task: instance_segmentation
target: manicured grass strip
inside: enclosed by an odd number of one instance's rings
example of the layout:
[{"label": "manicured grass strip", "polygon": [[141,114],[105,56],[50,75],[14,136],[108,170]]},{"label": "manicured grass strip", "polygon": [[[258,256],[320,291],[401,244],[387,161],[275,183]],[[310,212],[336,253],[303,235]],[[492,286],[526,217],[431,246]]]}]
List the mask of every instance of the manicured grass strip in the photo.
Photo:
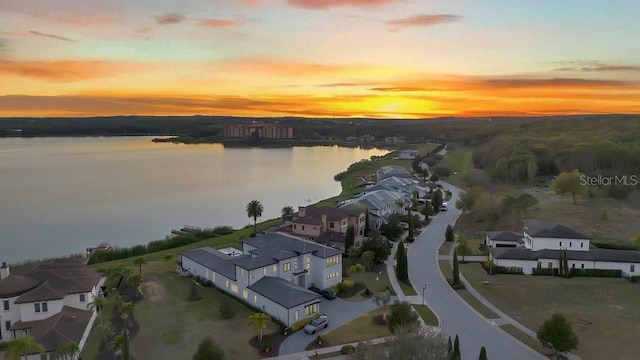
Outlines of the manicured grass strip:
[{"label": "manicured grass strip", "polygon": [[336,357],[341,356],[341,351],[333,351],[335,352],[331,352],[315,355],[310,356],[309,359],[316,360],[324,359],[328,359]]},{"label": "manicured grass strip", "polygon": [[448,241],[444,241],[440,248],[440,254],[443,255],[448,255],[453,244],[453,242]]},{"label": "manicured grass strip", "polygon": [[379,325],[374,322],[374,318],[377,316],[382,315],[382,309],[378,308],[363,315],[347,323],[340,327],[322,335],[323,338],[327,341],[330,346],[368,340],[392,335],[387,326],[385,325]]},{"label": "manicured grass strip", "polygon": [[[454,149],[446,154],[440,164],[447,166],[451,169],[451,176],[444,178],[444,180],[454,185],[463,189],[468,188],[467,184],[462,180],[465,172],[473,168],[472,156],[473,154],[473,149],[469,147],[466,147],[456,144]],[[457,174],[453,174],[457,172]]]},{"label": "manicured grass strip", "polygon": [[403,281],[399,281],[399,284],[403,292],[406,296],[417,295],[417,293],[413,287],[412,285],[408,284]]},{"label": "manicured grass strip", "polygon": [[520,330],[511,324],[506,324],[499,327],[529,347],[538,352],[544,355],[548,353],[548,351],[542,347],[542,345],[538,340],[533,338]]},{"label": "manicured grass strip", "polygon": [[425,323],[427,325],[438,326],[438,320],[436,316],[427,305],[413,305],[414,308],[418,313]]},{"label": "manicured grass strip", "polygon": [[470,305],[477,311],[486,318],[491,319],[499,318],[499,316],[489,309],[467,290],[465,288],[460,290],[456,290],[459,295]]},{"label": "manicured grass strip", "polygon": [[453,277],[453,273],[449,260],[439,260],[439,265],[440,269],[446,280],[451,281]]}]

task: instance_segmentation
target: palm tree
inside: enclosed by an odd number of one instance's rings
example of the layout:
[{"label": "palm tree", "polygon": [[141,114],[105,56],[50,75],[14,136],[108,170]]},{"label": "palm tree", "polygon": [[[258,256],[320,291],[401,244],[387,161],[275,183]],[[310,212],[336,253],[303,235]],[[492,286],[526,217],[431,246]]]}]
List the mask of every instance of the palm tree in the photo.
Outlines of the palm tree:
[{"label": "palm tree", "polygon": [[119,294],[117,294],[113,297],[112,302],[113,308],[115,312],[120,313],[121,309],[121,308],[123,305],[124,301],[123,297]]},{"label": "palm tree", "polygon": [[107,322],[105,323],[97,326],[96,329],[98,333],[100,336],[102,343],[107,344],[110,337],[113,336],[114,332],[113,326],[111,322]]},{"label": "palm tree", "polygon": [[253,217],[254,223],[254,235],[258,234],[257,233],[257,218],[262,216],[264,209],[263,205],[257,200],[252,200],[247,204],[246,209],[246,210],[248,217]]},{"label": "palm tree", "polygon": [[294,211],[294,208],[291,206],[284,206],[281,211],[283,221],[290,220],[292,219]]},{"label": "palm tree", "polygon": [[136,289],[136,293],[140,292],[140,289],[139,289],[143,281],[143,277],[139,274],[132,274],[127,280],[127,282],[128,284]]},{"label": "palm tree", "polygon": [[250,315],[248,319],[249,319],[247,326],[253,328],[257,332],[259,332],[259,340],[262,341],[263,337],[263,331],[271,321],[271,317],[265,313],[255,313]]},{"label": "palm tree", "polygon": [[100,324],[103,324],[103,319],[102,312],[104,308],[108,303],[108,301],[105,297],[99,296],[94,296],[93,301],[89,302],[87,305],[87,309],[91,311],[95,311],[99,314],[100,318]]},{"label": "palm tree", "polygon": [[144,258],[142,257],[138,257],[134,259],[134,265],[138,266],[139,268],[139,275],[141,275],[142,267],[146,262]]},{"label": "palm tree", "polygon": [[130,327],[131,326],[131,322],[134,309],[134,305],[133,302],[127,302],[126,304],[125,302],[121,308],[121,317],[124,321],[123,322],[125,323],[126,327]]},{"label": "palm tree", "polygon": [[122,358],[125,360],[130,360],[131,356],[130,357],[129,342],[129,336],[127,331],[125,327],[122,333],[116,336],[112,344],[112,350],[122,350]]},{"label": "palm tree", "polygon": [[9,341],[6,346],[5,356],[9,359],[14,360],[20,360],[24,356],[25,360],[27,357],[30,353],[37,352],[44,355],[45,350],[43,346],[37,343],[35,339],[32,335],[25,335],[23,337]]},{"label": "palm tree", "polygon": [[59,360],[72,360],[76,358],[80,351],[78,344],[76,342],[70,341],[71,342],[66,342],[59,345],[53,356],[54,359]]}]

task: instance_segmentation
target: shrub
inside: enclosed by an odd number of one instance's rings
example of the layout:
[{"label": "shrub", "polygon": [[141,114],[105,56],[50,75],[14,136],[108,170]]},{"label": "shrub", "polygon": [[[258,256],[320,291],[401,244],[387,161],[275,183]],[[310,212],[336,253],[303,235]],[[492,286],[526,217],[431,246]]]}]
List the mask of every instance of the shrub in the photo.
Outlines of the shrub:
[{"label": "shrub", "polygon": [[346,345],[342,347],[340,352],[342,355],[346,355],[354,353],[355,349],[352,345]]},{"label": "shrub", "polygon": [[262,348],[262,352],[265,353],[270,353],[272,350],[272,348],[271,344],[265,344]]},{"label": "shrub", "polygon": [[223,300],[219,308],[220,317],[223,319],[228,319],[232,318],[236,315],[236,311],[233,308],[229,301]]},{"label": "shrub", "polygon": [[324,340],[319,334],[314,341],[315,344],[319,345],[323,344]]},{"label": "shrub", "polygon": [[367,287],[364,292],[364,295],[367,296],[371,296],[372,294],[371,290]]},{"label": "shrub", "polygon": [[541,268],[534,268],[532,274],[532,275],[545,276],[552,276],[557,274],[557,269]]},{"label": "shrub", "polygon": [[190,287],[190,291],[189,295],[187,299],[190,301],[196,301],[201,299],[202,298],[200,294],[199,293],[198,285],[194,282],[192,282]]},{"label": "shrub", "polygon": [[388,328],[392,333],[396,327],[401,326],[405,327],[413,325],[418,324],[418,314],[414,312],[412,306],[407,302],[403,302],[399,303],[395,303],[391,307],[390,314],[388,318]]},{"label": "shrub", "polygon": [[483,252],[487,251],[487,245],[483,243],[482,243],[480,244],[479,245],[479,251]]},{"label": "shrub", "polygon": [[618,278],[622,277],[622,270],[604,269],[570,269],[570,276],[596,277],[601,277]]},{"label": "shrub", "polygon": [[609,218],[609,214],[607,209],[603,209],[602,213],[601,214],[601,219],[604,220],[608,220]]},{"label": "shrub", "polygon": [[451,175],[451,169],[447,166],[440,164],[431,168],[432,172],[433,172],[439,176],[446,177]]},{"label": "shrub", "polygon": [[433,176],[432,174],[429,180],[433,182],[435,182],[439,180],[439,178],[437,174],[433,174]]},{"label": "shrub", "polygon": [[629,281],[633,283],[637,283],[640,282],[640,276],[631,276],[629,279]]},{"label": "shrub", "polygon": [[506,267],[496,266],[495,269],[495,273],[498,274],[516,274],[523,275],[523,269],[520,267]]},{"label": "shrub", "polygon": [[318,317],[322,315],[320,314],[316,314],[312,316],[304,319],[295,323],[290,327],[291,331],[295,332],[301,330],[305,326]]}]

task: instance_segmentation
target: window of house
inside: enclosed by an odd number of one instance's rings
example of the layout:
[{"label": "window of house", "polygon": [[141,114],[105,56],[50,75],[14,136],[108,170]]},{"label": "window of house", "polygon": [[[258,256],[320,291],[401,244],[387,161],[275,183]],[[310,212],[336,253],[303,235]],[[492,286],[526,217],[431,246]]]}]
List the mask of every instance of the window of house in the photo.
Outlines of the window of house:
[{"label": "window of house", "polygon": [[559,242],[559,247],[562,247],[562,241]]},{"label": "window of house", "polygon": [[548,267],[549,269],[553,268],[553,263],[552,262],[548,262]]},{"label": "window of house", "polygon": [[4,312],[5,311],[9,311],[10,309],[10,305],[8,300],[4,300],[3,303]]},{"label": "window of house", "polygon": [[214,282],[215,282],[215,272],[212,272],[211,281]]},{"label": "window of house", "polygon": [[243,297],[244,299],[248,299],[248,292],[247,290],[243,290]]},{"label": "window of house", "polygon": [[576,263],[572,264],[572,269],[575,269],[575,264]]},{"label": "window of house", "polygon": [[581,264],[581,269],[584,269],[584,264]]},{"label": "window of house", "polygon": [[41,311],[40,303],[35,303],[34,305],[34,309],[35,313],[40,313]]},{"label": "window of house", "polygon": [[5,321],[5,328],[8,332],[9,331],[11,326],[11,322],[9,321]]},{"label": "window of house", "polygon": [[572,247],[572,242],[570,242],[569,245],[569,247]]},{"label": "window of house", "polygon": [[305,306],[305,312],[306,316],[309,316],[318,312],[319,308],[319,304],[318,303],[314,304]]},{"label": "window of house", "polygon": [[231,284],[231,290],[232,292],[237,294],[238,292],[238,288],[237,284]]},{"label": "window of house", "polygon": [[274,271],[272,271],[274,274],[277,273],[277,265],[273,265],[272,270]]},{"label": "window of house", "polygon": [[581,249],[582,248],[583,248],[584,243],[582,241],[580,244]]},{"label": "window of house", "polygon": [[335,273],[331,273],[327,275],[327,279],[332,279],[338,277],[340,274],[337,272],[333,272]]},{"label": "window of house", "polygon": [[330,228],[334,228],[335,227],[335,223],[334,222],[330,222],[329,225]]},{"label": "window of house", "polygon": [[254,295],[254,303],[257,303],[257,295]]},{"label": "window of house", "polygon": [[291,263],[289,262],[283,264],[283,271],[286,272],[290,271],[291,269]]},{"label": "window of house", "polygon": [[630,267],[630,272],[633,273],[635,272],[635,264],[631,264]]},{"label": "window of house", "polygon": [[294,224],[293,227],[294,230],[297,229],[297,225]]},{"label": "window of house", "polygon": [[298,321],[299,319],[299,310],[295,310],[294,315],[294,321]]},{"label": "window of house", "polygon": [[241,268],[241,276],[244,276],[244,269]]},{"label": "window of house", "polygon": [[42,309],[42,312],[48,312],[48,304],[45,302],[41,303],[42,307],[41,305]]},{"label": "window of house", "polygon": [[326,259],[326,265],[327,267],[339,264],[340,260],[340,256],[339,255],[337,256],[333,256]]},{"label": "window of house", "polygon": [[303,224],[302,226],[302,230],[305,230],[305,226]]},{"label": "window of house", "polygon": [[228,289],[229,285],[229,281],[227,279],[225,285]]},{"label": "window of house", "polygon": [[296,257],[293,261],[293,265],[294,269],[298,269],[298,260]]},{"label": "window of house", "polygon": [[263,268],[263,275],[266,276],[267,274],[267,268],[265,268],[267,267]]},{"label": "window of house", "polygon": [[84,294],[79,294],[79,301],[82,303],[86,301],[86,295]]},{"label": "window of house", "polygon": [[251,278],[254,279],[255,279],[256,274],[255,270],[252,270],[251,273]]}]

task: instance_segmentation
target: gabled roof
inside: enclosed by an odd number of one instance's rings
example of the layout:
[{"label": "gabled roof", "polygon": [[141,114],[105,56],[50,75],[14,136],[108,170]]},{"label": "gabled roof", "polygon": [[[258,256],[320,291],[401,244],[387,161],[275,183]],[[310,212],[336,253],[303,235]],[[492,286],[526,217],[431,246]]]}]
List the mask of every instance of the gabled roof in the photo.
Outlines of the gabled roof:
[{"label": "gabled roof", "polygon": [[277,277],[265,276],[247,288],[262,296],[271,300],[288,309],[319,299],[321,296],[302,287]]},{"label": "gabled roof", "polygon": [[590,237],[567,225],[551,222],[539,221],[541,220],[528,219],[530,220],[521,220],[524,226],[524,230],[529,236],[534,237],[559,238],[582,239],[590,239]]},{"label": "gabled roof", "polygon": [[410,172],[405,168],[401,166],[391,165],[387,166],[384,166],[379,169],[378,168],[377,175],[379,177],[402,176],[412,176]]},{"label": "gabled roof", "polygon": [[361,214],[358,212],[340,208],[325,206],[315,207],[317,206],[309,206],[305,208],[305,213],[306,217],[319,218],[323,215],[327,215],[327,220],[332,221],[337,221],[342,220],[349,217],[357,217]]},{"label": "gabled roof", "polygon": [[[566,250],[568,260],[585,261],[602,261],[611,262],[634,263],[640,263],[640,252],[636,251],[624,250],[600,249],[591,249],[587,251],[576,251]],[[494,257],[498,259],[526,260],[535,261],[539,259],[558,259],[562,250],[546,249],[536,251],[532,251],[524,247],[517,247],[513,248],[490,248],[489,250]]]},{"label": "gabled roof", "polygon": [[[194,249],[182,252],[181,255],[190,259],[197,263],[218,273],[232,280],[236,280],[236,269],[233,260],[239,259],[236,257],[232,257],[217,250],[210,247],[204,247],[200,248]],[[244,255],[240,257],[250,257],[250,255]]]},{"label": "gabled roof", "polygon": [[395,206],[395,202],[399,199],[406,198],[402,193],[397,191],[383,190],[375,190],[367,193],[357,198],[355,198],[342,205],[342,207],[348,207],[357,204],[361,204],[371,210],[377,210],[382,209],[390,205]]},{"label": "gabled roof", "polygon": [[299,254],[305,254],[309,253],[322,258],[326,258],[332,256],[341,254],[341,251],[313,242],[287,235],[278,233],[270,233],[243,240],[244,243],[257,248],[272,248],[286,253]]},{"label": "gabled roof", "polygon": [[345,247],[346,234],[341,233],[333,231],[328,231],[313,239],[318,243],[329,246],[334,245]]},{"label": "gabled roof", "polygon": [[488,236],[490,240],[505,241],[512,242],[523,243],[523,234],[511,231],[485,231],[486,236]]},{"label": "gabled roof", "polygon": [[90,292],[98,283],[101,276],[92,269],[87,268],[81,259],[72,259],[57,259],[49,260],[36,264],[28,269],[24,269],[22,275],[13,274],[4,279],[0,280],[0,296],[4,296],[13,290],[13,296],[23,295],[16,300],[17,303],[31,302],[61,299],[70,294]]},{"label": "gabled roof", "polygon": [[56,350],[59,345],[68,342],[74,342],[79,343],[94,312],[64,306],[61,312],[42,320],[32,321],[27,322],[19,321],[13,324],[11,330],[17,330],[30,329],[30,334],[35,338],[36,342],[43,346],[46,352],[52,352]]}]

